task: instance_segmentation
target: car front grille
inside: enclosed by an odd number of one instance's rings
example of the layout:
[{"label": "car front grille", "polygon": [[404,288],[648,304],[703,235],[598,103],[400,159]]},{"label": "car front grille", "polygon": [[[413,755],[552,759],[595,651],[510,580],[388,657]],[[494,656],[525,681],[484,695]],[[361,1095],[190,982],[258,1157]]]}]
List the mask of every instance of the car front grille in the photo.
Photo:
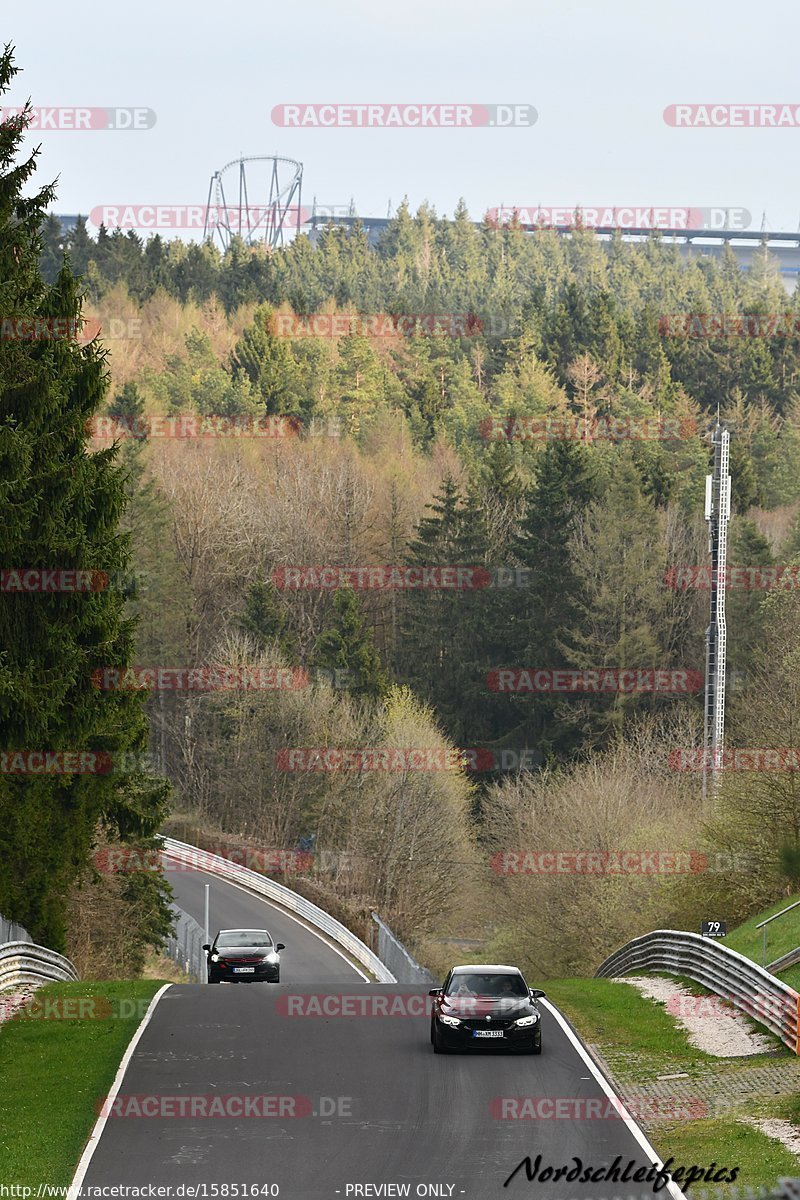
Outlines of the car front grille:
[{"label": "car front grille", "polygon": [[475,1018],[473,1019],[467,1019],[462,1021],[462,1026],[467,1029],[471,1030],[478,1029],[507,1029],[513,1026],[514,1020],[492,1018],[491,1022],[481,1018]]}]

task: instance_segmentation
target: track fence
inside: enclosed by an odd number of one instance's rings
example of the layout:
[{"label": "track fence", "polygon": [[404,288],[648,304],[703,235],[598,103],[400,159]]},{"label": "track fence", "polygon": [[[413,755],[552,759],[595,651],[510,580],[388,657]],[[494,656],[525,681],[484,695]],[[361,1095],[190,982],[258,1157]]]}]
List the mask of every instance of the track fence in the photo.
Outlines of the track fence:
[{"label": "track fence", "polygon": [[175,918],[175,935],[165,940],[164,950],[168,957],[195,982],[206,982],[206,953],[202,948],[205,941],[205,932],[196,920],[189,914],[173,905],[173,914]]},{"label": "track fence", "polygon": [[372,917],[377,926],[378,936],[378,956],[394,977],[397,983],[414,984],[418,983],[427,986],[434,986],[437,982],[429,971],[416,962],[405,947],[376,913],[372,912]]}]

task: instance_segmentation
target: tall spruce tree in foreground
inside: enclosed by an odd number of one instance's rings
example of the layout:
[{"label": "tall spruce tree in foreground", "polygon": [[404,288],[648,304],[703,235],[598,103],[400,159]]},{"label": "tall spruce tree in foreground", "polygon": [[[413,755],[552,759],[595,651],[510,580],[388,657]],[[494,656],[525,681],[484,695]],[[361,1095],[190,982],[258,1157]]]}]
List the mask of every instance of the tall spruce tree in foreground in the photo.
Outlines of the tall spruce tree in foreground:
[{"label": "tall spruce tree in foreground", "polygon": [[[16,772],[31,762],[9,752],[105,752],[113,762],[129,762],[147,749],[147,729],[140,692],[99,690],[91,677],[97,668],[126,665],[132,657],[133,632],[120,591],[113,586],[96,591],[32,593],[13,590],[13,576],[6,576],[6,589],[0,593],[0,751],[5,756],[0,778],[0,913],[24,924],[35,939],[59,950],[64,944],[66,900],[70,889],[88,866],[97,829],[104,824],[112,837],[132,841],[151,837],[164,817],[166,784],[138,770],[80,774]],[[107,386],[103,352],[95,345],[82,346],[52,321],[78,322],[82,305],[71,272],[65,264],[51,288],[39,273],[40,229],[54,190],[47,186],[27,198],[22,193],[34,173],[36,154],[20,154],[28,118],[24,115],[0,123],[0,313],[5,321],[0,345],[0,561],[2,569],[98,570],[117,580],[130,568],[129,538],[117,531],[126,498],[114,448],[92,453],[87,448],[86,424],[102,403]],[[0,55],[0,94],[7,92],[16,72],[9,46]],[[24,341],[15,336],[22,318],[41,318],[40,335]],[[156,909],[165,893],[155,885]],[[46,328],[59,336],[40,336]]]}]

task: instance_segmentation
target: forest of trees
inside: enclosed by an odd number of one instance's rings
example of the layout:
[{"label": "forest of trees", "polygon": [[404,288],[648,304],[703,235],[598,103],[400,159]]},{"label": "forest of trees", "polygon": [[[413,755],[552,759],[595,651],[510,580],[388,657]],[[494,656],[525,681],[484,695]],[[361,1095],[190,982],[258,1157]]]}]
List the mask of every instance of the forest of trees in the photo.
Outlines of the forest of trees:
[{"label": "forest of trees", "polygon": [[[31,656],[52,653],[38,623],[72,622],[46,677],[84,688],[88,666],[279,667],[303,670],[308,686],[287,691],[155,692],[148,699],[150,771],[114,784],[137,821],[125,823],[98,781],[56,785],[0,781],[14,823],[38,839],[81,804],[80,847],[67,849],[62,883],[80,879],[94,830],[145,838],[164,815],[163,777],[173,785],[173,810],[199,828],[278,847],[311,846],[333,866],[295,883],[361,913],[373,906],[434,963],[452,911],[461,913],[458,933],[531,946],[526,964],[536,975],[588,970],[624,936],[675,921],[694,927],[712,887],[732,919],[797,884],[800,793],[791,774],[727,777],[711,805],[700,805],[700,775],[671,770],[669,751],[700,742],[701,695],[537,695],[501,692],[491,681],[503,668],[703,670],[708,591],[668,586],[673,567],[707,562],[702,492],[711,454],[708,433],[719,415],[733,429],[731,563],[752,566],[800,562],[800,340],[794,337],[670,337],[671,314],[797,313],[766,250],[744,274],[733,255],[686,258],[656,235],[636,245],[578,229],[569,237],[472,222],[461,204],[451,220],[403,205],[374,249],[362,229],[327,228],[314,246],[303,236],[276,253],[235,242],[224,256],[213,247],[101,230],[93,240],[82,219],[65,239],[44,192],[29,206],[25,296],[8,298],[25,313],[75,314],[83,291],[83,313],[116,334],[68,352],[91,381],[59,398],[71,424],[59,436],[90,436],[78,458],[94,482],[74,485],[82,503],[104,487],[108,543],[30,499],[22,475],[3,560],[45,565],[52,556],[108,570],[115,581],[92,614],[86,598],[4,598],[8,617],[34,623],[0,667],[11,749],[58,726],[22,724]],[[793,745],[799,632],[794,591],[729,594],[730,740],[733,745]],[[709,879],[502,877],[491,865],[505,848],[725,850],[733,821],[759,874],[732,868]],[[287,588],[286,568],[393,566],[475,568],[486,587],[421,589]],[[467,749],[463,771],[286,771],[287,747],[396,748]],[[81,728],[82,744],[118,750],[148,745],[135,719],[142,693],[109,692]],[[13,442],[44,419],[22,383],[6,377],[2,417],[9,473],[32,472],[31,451]],[[12,881],[0,894],[0,910],[58,934],[65,920]],[[524,935],[549,910],[562,913],[553,944]],[[204,436],[166,437],[156,418],[191,418]],[[284,437],[247,436],[264,418],[286,418]],[[6,175],[3,213],[19,210],[19,178]],[[300,319],[324,313],[331,336],[308,336]],[[65,696],[47,682],[46,711],[54,715]],[[23,353],[40,364],[49,348],[29,344]],[[35,251],[42,277],[30,292]],[[15,788],[41,815],[17,805]]]}]

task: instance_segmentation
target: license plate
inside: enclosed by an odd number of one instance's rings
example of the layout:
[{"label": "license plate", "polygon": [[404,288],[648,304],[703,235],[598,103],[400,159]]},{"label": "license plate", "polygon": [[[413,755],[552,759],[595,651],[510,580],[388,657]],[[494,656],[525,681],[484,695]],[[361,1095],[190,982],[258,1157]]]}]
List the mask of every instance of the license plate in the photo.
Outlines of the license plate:
[{"label": "license plate", "polygon": [[233,969],[234,973],[255,973],[255,967],[251,966],[245,967],[234,967]]},{"label": "license plate", "polygon": [[481,1037],[502,1038],[504,1035],[502,1030],[473,1030],[473,1037]]}]

